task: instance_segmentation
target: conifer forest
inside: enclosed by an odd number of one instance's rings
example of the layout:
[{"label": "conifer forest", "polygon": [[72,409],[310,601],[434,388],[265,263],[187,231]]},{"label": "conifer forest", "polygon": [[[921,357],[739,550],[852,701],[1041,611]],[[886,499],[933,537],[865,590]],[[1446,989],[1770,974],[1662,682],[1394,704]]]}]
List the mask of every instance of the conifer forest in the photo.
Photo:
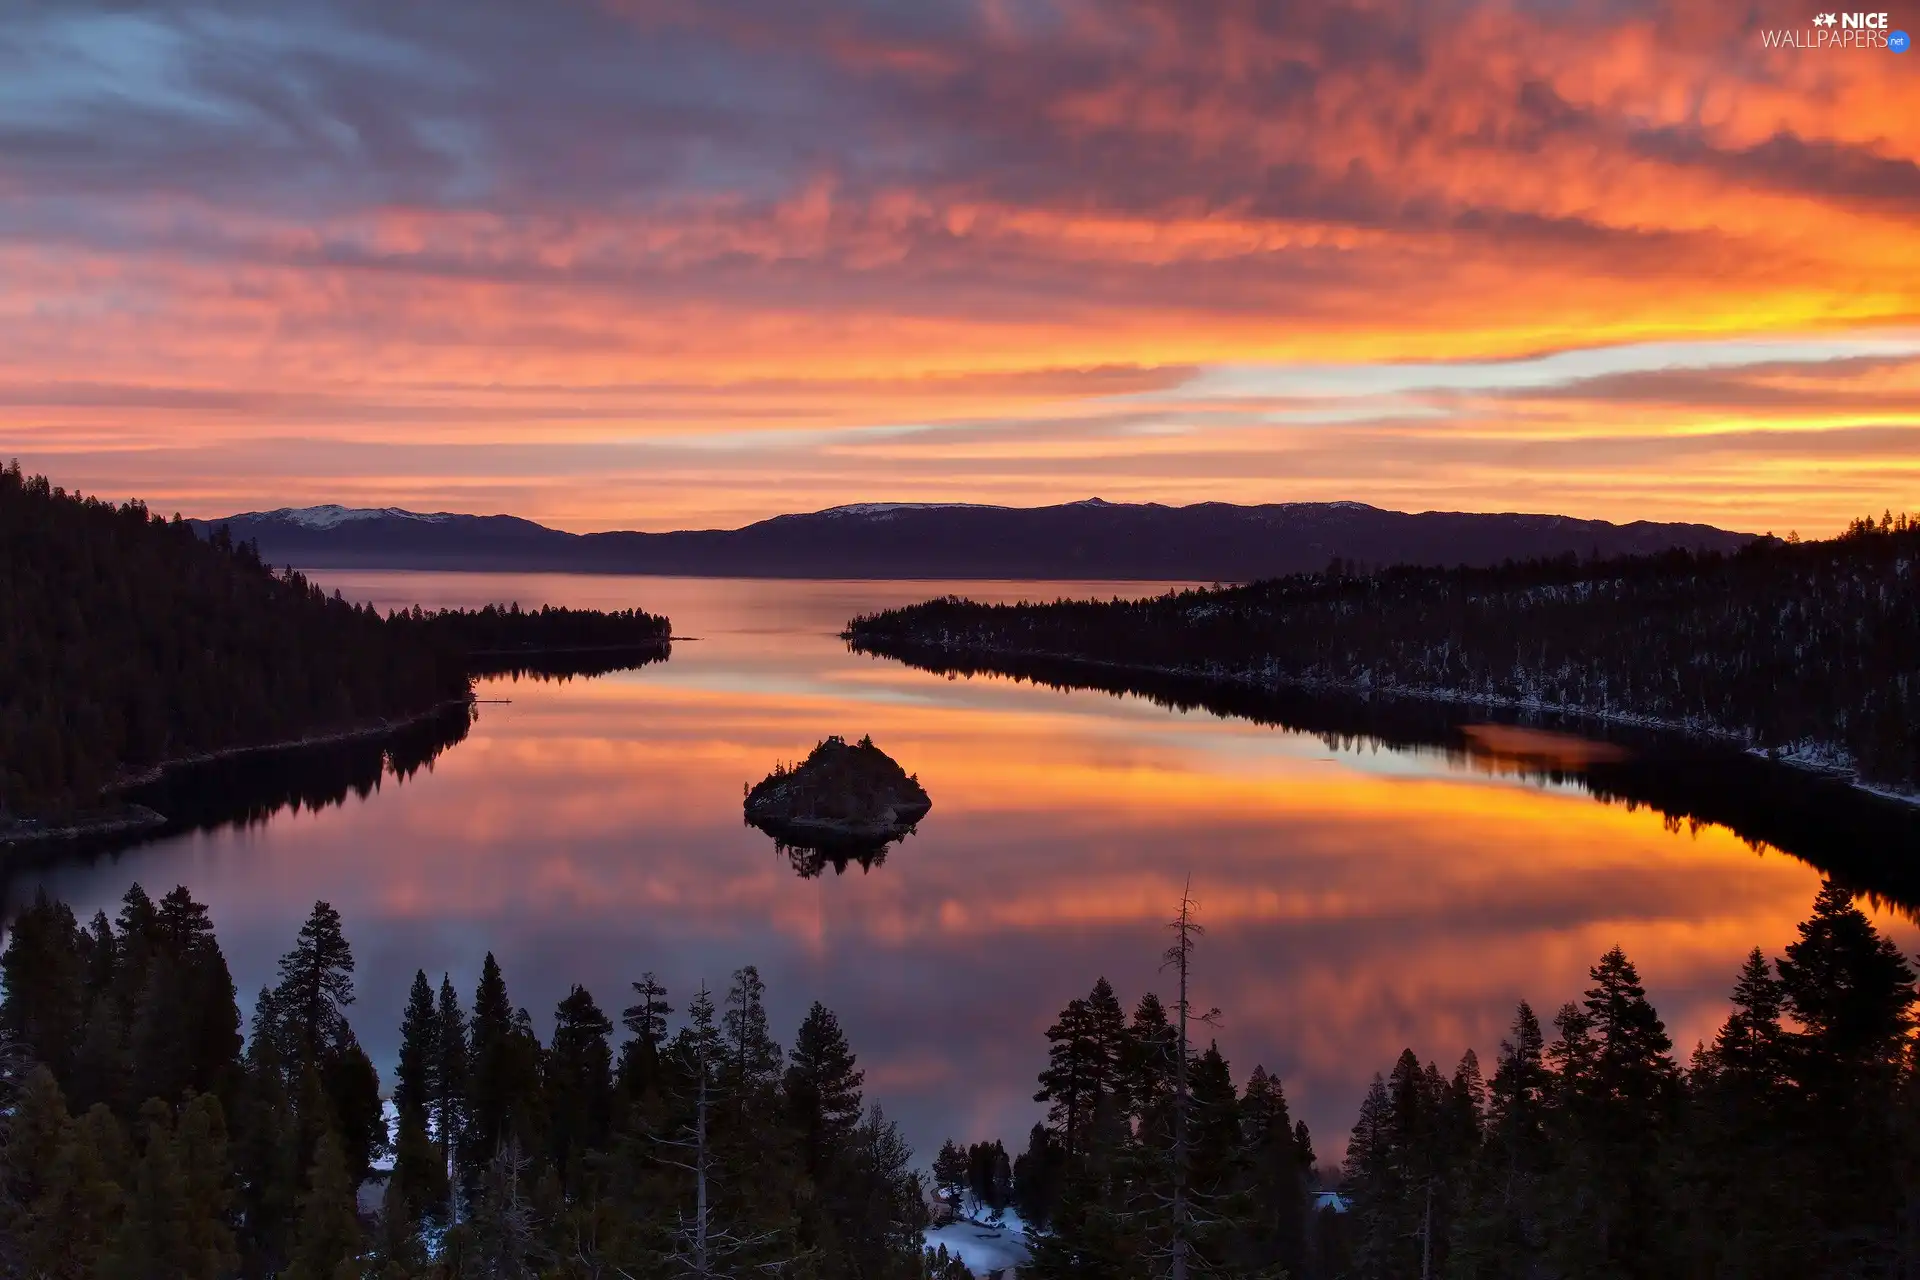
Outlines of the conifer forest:
[{"label": "conifer forest", "polygon": [[769,1027],[760,973],[743,966],[722,989],[674,993],[643,971],[616,1013],[578,985],[537,1024],[488,954],[472,996],[418,971],[399,1019],[402,1047],[385,1082],[355,1038],[354,956],[340,914],[318,902],[245,1020],[205,907],[180,887],[156,901],[135,885],[116,914],[85,921],[44,895],[18,917],[1,960],[0,1275],[11,1277],[784,1277],[960,1278],[964,1264],[921,1243],[932,1214],[1015,1215],[1026,1226],[1030,1277],[1460,1278],[1910,1276],[1920,1260],[1920,1080],[1914,968],[1841,888],[1827,883],[1781,956],[1754,950],[1736,974],[1720,1031],[1688,1052],[1673,1044],[1629,957],[1614,947],[1546,1021],[1521,1002],[1507,1038],[1445,1071],[1408,1050],[1374,1076],[1339,1160],[1320,1160],[1279,1079],[1258,1065],[1237,1075],[1210,1035],[1222,1011],[1202,1007],[1206,957],[1192,903],[1181,902],[1165,967],[1170,996],[1144,992],[1130,1011],[1103,978],[1047,1028],[1035,1099],[1048,1109],[1023,1142],[948,1142],[923,1166],[864,1085],[858,1058],[833,1013],[816,1002],[786,1046]]},{"label": "conifer forest", "polygon": [[938,666],[960,662],[1019,675],[1032,660],[1064,660],[1092,673],[1181,674],[1229,686],[1324,689],[1648,724],[1857,773],[1867,780],[1912,789],[1920,776],[1920,520],[1889,514],[1857,521],[1839,538],[1816,542],[1761,540],[1732,555],[1675,550],[1658,556],[1512,563],[1488,569],[1368,568],[1335,562],[1324,572],[1134,600],[988,605],[952,597],[854,618],[845,635],[856,649]]},{"label": "conifer forest", "polygon": [[534,654],[558,654],[564,669],[590,671],[625,665],[663,651],[669,632],[668,620],[637,611],[496,608],[381,613],[327,594],[297,571],[264,565],[252,544],[234,544],[222,528],[205,541],[177,517],[168,521],[139,503],[114,504],[67,493],[14,464],[0,469],[0,740],[0,818],[96,808],[103,791],[160,764],[243,748],[381,728],[470,696],[470,674],[523,668]]}]

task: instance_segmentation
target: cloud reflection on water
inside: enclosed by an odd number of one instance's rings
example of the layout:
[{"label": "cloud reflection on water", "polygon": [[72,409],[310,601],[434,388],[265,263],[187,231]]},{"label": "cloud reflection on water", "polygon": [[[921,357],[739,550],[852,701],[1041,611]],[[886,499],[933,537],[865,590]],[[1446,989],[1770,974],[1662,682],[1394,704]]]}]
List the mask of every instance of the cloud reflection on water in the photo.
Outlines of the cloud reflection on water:
[{"label": "cloud reflection on water", "polygon": [[[1545,1014],[1584,988],[1586,968],[1614,942],[1637,961],[1682,1053],[1717,1026],[1738,961],[1756,942],[1777,955],[1813,897],[1818,876],[1793,858],[1755,850],[1722,827],[1672,831],[1655,812],[1598,803],[1580,791],[1460,766],[1432,753],[1332,752],[1316,738],[1095,693],[1065,694],[999,680],[955,681],[848,653],[832,633],[849,612],[943,590],[942,584],[846,584],[345,574],[320,576],[359,598],[648,606],[703,640],[677,645],[670,663],[588,681],[490,681],[471,737],[410,782],[317,814],[283,813],[261,828],[186,836],[103,865],[48,874],[48,886],[86,910],[110,905],[136,877],[157,891],[185,881],[211,906],[247,1004],[316,897],[342,909],[360,961],[357,1027],[379,1061],[391,1061],[402,994],[415,967],[450,971],[468,991],[489,948],[540,1027],[574,980],[617,1011],[631,979],[652,968],[679,997],[750,962],[767,977],[775,1026],[789,1036],[813,998],[829,1003],[847,1026],[875,1096],[902,1117],[923,1155],[944,1136],[1024,1138],[1046,1027],[1062,1005],[1105,973],[1129,1003],[1154,985],[1163,924],[1189,872],[1209,930],[1200,958],[1201,999],[1226,1011],[1219,1039],[1241,1077],[1256,1061],[1281,1072],[1324,1157],[1338,1155],[1366,1080],[1406,1045],[1448,1067],[1469,1044],[1488,1060],[1522,996]],[[741,823],[741,787],[828,733],[869,734],[929,788],[936,810],[880,867],[800,880],[769,838]],[[1888,920],[1909,951],[1914,929]]]}]

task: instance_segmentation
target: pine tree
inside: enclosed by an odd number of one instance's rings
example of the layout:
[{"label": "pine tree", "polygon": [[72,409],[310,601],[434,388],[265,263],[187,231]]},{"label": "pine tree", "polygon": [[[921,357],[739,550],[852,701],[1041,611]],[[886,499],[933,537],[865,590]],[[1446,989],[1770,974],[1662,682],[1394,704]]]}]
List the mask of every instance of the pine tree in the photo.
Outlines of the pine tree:
[{"label": "pine tree", "polygon": [[1366,1094],[1347,1146],[1346,1184],[1354,1225],[1354,1255],[1358,1275],[1369,1280],[1410,1274],[1402,1220],[1405,1201],[1405,1184],[1394,1147],[1393,1108],[1385,1080],[1376,1073]]},{"label": "pine tree", "polygon": [[1132,1111],[1128,1090],[1127,1069],[1133,1054],[1126,1017],[1109,981],[1103,976],[1097,979],[1085,1002],[1085,1034],[1089,1051],[1089,1089],[1092,1095],[1088,1111],[1090,1117],[1103,1114],[1122,1124]]},{"label": "pine tree", "polygon": [[287,1055],[292,1062],[318,1062],[324,1054],[352,1039],[345,1012],[354,1001],[353,982],[354,958],[343,933],[340,915],[330,904],[319,900],[299,932],[295,948],[281,959],[275,1002],[290,1040]]},{"label": "pine tree", "polygon": [[799,1028],[784,1080],[784,1095],[788,1123],[799,1142],[801,1167],[816,1186],[824,1184],[861,1117],[863,1072],[856,1068],[856,1059],[835,1016],[816,1001]]},{"label": "pine tree", "polygon": [[399,1116],[395,1162],[389,1182],[389,1191],[397,1194],[398,1200],[389,1199],[409,1224],[443,1220],[450,1195],[448,1170],[439,1147],[433,1142],[421,1117],[415,1112]]},{"label": "pine tree", "polygon": [[[373,1280],[411,1280],[431,1274],[428,1252],[420,1230],[420,1221],[411,1213],[410,1198],[396,1168],[395,1177],[389,1180],[383,1197],[374,1256]],[[403,1125],[399,1147],[403,1155],[408,1149],[409,1133],[418,1131]],[[442,1184],[446,1180],[444,1167],[441,1171]]]},{"label": "pine tree", "polygon": [[1787,1038],[1789,1065],[1796,1089],[1796,1126],[1808,1175],[1805,1193],[1832,1250],[1818,1264],[1835,1268],[1860,1251],[1862,1234],[1887,1247],[1908,1227],[1901,1223],[1900,1169],[1895,1147],[1902,1098],[1901,1073],[1914,1023],[1915,973],[1892,941],[1880,935],[1844,888],[1828,882],[1815,898],[1813,912],[1776,966],[1786,1008],[1802,1029]]},{"label": "pine tree", "polygon": [[436,1010],[437,1029],[435,1035],[438,1058],[434,1072],[436,1091],[433,1109],[433,1133],[440,1150],[440,1162],[447,1171],[450,1189],[445,1211],[430,1216],[447,1226],[457,1219],[455,1200],[459,1184],[452,1180],[454,1163],[459,1150],[468,1113],[467,1095],[470,1065],[470,1047],[466,1017],[449,975],[443,974]]},{"label": "pine tree", "polygon": [[1564,1151],[1578,1158],[1563,1161],[1557,1177],[1557,1227],[1554,1239],[1562,1258],[1613,1268],[1631,1277],[1671,1274],[1668,1244],[1661,1236],[1659,1184],[1663,1146],[1673,1126],[1680,1097],[1680,1079],[1664,1026],[1650,1004],[1632,964],[1617,946],[1608,951],[1590,973],[1594,982],[1580,1008],[1567,1007],[1559,1019],[1561,1038],[1554,1048],[1562,1124],[1559,1141]]},{"label": "pine tree", "polygon": [[1058,1134],[1070,1165],[1083,1152],[1085,1131],[1089,1123],[1094,1090],[1093,1077],[1099,1069],[1093,1064],[1094,1048],[1088,1033],[1088,1012],[1085,999],[1076,998],[1070,1001],[1046,1033],[1049,1044],[1049,1065],[1039,1076],[1040,1089],[1033,1095],[1036,1102],[1049,1102],[1048,1118]]},{"label": "pine tree", "polygon": [[968,1152],[949,1139],[944,1142],[931,1167],[935,1188],[939,1195],[958,1212],[970,1180],[970,1169]]},{"label": "pine tree", "polygon": [[1780,1019],[1786,996],[1761,949],[1753,947],[1737,978],[1732,998],[1734,1010],[1719,1032],[1712,1047],[1712,1068],[1717,1078],[1760,1100],[1769,1098],[1786,1086],[1785,1035]]},{"label": "pine tree", "polygon": [[32,1059],[46,1065],[63,1087],[70,1086],[84,1020],[86,976],[82,934],[69,906],[49,899],[43,888],[9,928],[7,944],[0,956],[0,1034]]},{"label": "pine tree", "polygon": [[779,1077],[782,1055],[781,1046],[771,1037],[764,1001],[765,988],[756,967],[749,965],[735,972],[726,998],[723,1027],[728,1050],[726,1072],[726,1082],[737,1110],[768,1094]]},{"label": "pine tree", "polygon": [[322,1079],[350,1172],[356,1179],[364,1177],[374,1160],[392,1149],[380,1091],[378,1073],[369,1056],[357,1042],[349,1042],[322,1064]]},{"label": "pine tree", "polygon": [[580,1166],[588,1152],[606,1148],[613,1115],[612,1051],[609,1042],[613,1026],[584,987],[575,985],[557,1008],[555,1029],[545,1060],[545,1094],[550,1100],[551,1154],[570,1194],[578,1195],[584,1171]]},{"label": "pine tree", "polygon": [[270,1274],[282,1269],[291,1250],[303,1175],[301,1160],[302,1133],[289,1088],[287,1068],[280,1055],[281,1035],[271,990],[262,989],[257,999],[236,1117],[234,1161],[239,1180],[238,1217],[243,1225],[239,1242],[246,1270],[251,1275]]},{"label": "pine tree", "polygon": [[185,1176],[176,1160],[170,1109],[156,1098],[141,1109],[144,1131],[143,1150],[125,1201],[122,1217],[107,1247],[100,1270],[104,1280],[172,1280],[198,1275],[201,1261],[192,1245],[188,1230],[188,1192]]},{"label": "pine tree", "polygon": [[400,1045],[392,1099],[401,1121],[416,1120],[424,1131],[430,1124],[435,1105],[441,1093],[438,1075],[443,1059],[440,1043],[441,1024],[432,989],[423,970],[416,970],[400,1029]]},{"label": "pine tree", "polygon": [[674,1011],[666,999],[667,991],[653,972],[649,971],[631,985],[637,998],[635,1003],[623,1010],[622,1021],[631,1038],[621,1048],[618,1069],[619,1083],[626,1096],[635,1100],[659,1086],[660,1055],[667,1038],[667,1016]]},{"label": "pine tree", "polygon": [[911,1170],[912,1153],[896,1126],[877,1105],[871,1108],[849,1136],[846,1166],[836,1198],[841,1207],[836,1251],[826,1259],[830,1273],[865,1280],[917,1274],[926,1215],[920,1180]]},{"label": "pine tree", "polygon": [[238,1085],[242,1050],[241,1021],[234,985],[206,908],[181,885],[164,896],[156,908],[138,913],[146,934],[137,944],[130,938],[119,950],[142,956],[146,974],[144,989],[135,994],[126,1015],[132,1054],[133,1094],[176,1102],[191,1093],[214,1094],[230,1102]]},{"label": "pine tree", "polygon": [[541,1137],[538,1042],[510,1002],[501,969],[491,953],[487,953],[476,993],[470,1027],[466,1128],[461,1153],[462,1184],[471,1200],[477,1195],[497,1152],[510,1135],[519,1140],[522,1159],[527,1159],[527,1136]]},{"label": "pine tree", "polygon": [[229,1152],[229,1137],[224,1111],[217,1095],[205,1094],[190,1099],[180,1112],[174,1138],[176,1166],[180,1169],[185,1189],[185,1232],[188,1263],[183,1275],[208,1280],[233,1274],[241,1261],[230,1220],[233,1199],[234,1169]]},{"label": "pine tree", "polygon": [[1138,1002],[1128,1031],[1125,1070],[1126,1088],[1134,1119],[1143,1123],[1158,1110],[1163,1110],[1171,1096],[1176,1036],[1162,1003],[1156,993],[1148,992]]},{"label": "pine tree", "polygon": [[[0,1056],[0,1274],[27,1274],[26,1242],[42,1233],[35,1213],[47,1191],[71,1125],[65,1099],[51,1070],[44,1063],[34,1067],[14,1090],[10,1058]],[[0,1043],[0,1055],[7,1047]]]},{"label": "pine tree", "polygon": [[1785,1034],[1781,1021],[1784,993],[1761,949],[1754,948],[1739,972],[1733,994],[1733,1010],[1711,1044],[1699,1050],[1689,1081],[1691,1095],[1686,1115],[1687,1141],[1676,1157],[1671,1193],[1681,1256],[1689,1273],[1784,1278],[1814,1273],[1817,1268],[1812,1248],[1818,1230],[1808,1221],[1792,1132],[1784,1121],[1793,1110]]},{"label": "pine tree", "polygon": [[308,1176],[308,1187],[301,1197],[295,1247],[287,1275],[290,1280],[335,1280],[342,1272],[342,1265],[361,1256],[365,1245],[358,1218],[354,1186],[339,1139],[330,1132],[321,1137]]},{"label": "pine tree", "polygon": [[1293,1276],[1302,1274],[1307,1265],[1307,1233],[1312,1155],[1310,1144],[1304,1151],[1292,1121],[1281,1081],[1257,1064],[1248,1078],[1240,1106],[1244,1176],[1250,1207],[1245,1232],[1245,1261],[1253,1274],[1270,1274],[1279,1269]]},{"label": "pine tree", "polygon": [[[1031,1228],[1045,1231],[1050,1225],[1064,1189],[1066,1154],[1051,1130],[1043,1124],[1035,1124],[1030,1132],[1028,1146],[1013,1162],[1013,1203],[1021,1218]],[[961,1153],[960,1174],[963,1186],[965,1175],[965,1159]]]},{"label": "pine tree", "polygon": [[50,1280],[79,1280],[96,1275],[117,1229],[126,1203],[125,1185],[130,1179],[131,1154],[121,1125],[104,1104],[95,1104],[86,1114],[66,1125],[57,1159],[45,1178],[45,1186],[30,1212],[30,1225],[24,1245],[28,1274]]}]

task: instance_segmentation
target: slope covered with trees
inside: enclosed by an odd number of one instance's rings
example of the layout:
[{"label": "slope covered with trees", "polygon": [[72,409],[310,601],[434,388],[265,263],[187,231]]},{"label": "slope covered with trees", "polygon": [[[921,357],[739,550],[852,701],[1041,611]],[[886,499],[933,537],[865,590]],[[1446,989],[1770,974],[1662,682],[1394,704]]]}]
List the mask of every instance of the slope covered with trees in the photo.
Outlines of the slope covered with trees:
[{"label": "slope covered with trees", "polygon": [[0,826],[8,815],[88,806],[106,786],[154,764],[237,748],[353,730],[407,718],[468,694],[470,669],[506,654],[523,663],[533,651],[663,645],[668,622],[639,612],[497,609],[381,614],[326,594],[295,571],[273,572],[247,543],[236,545],[221,532],[201,539],[181,520],[165,521],[138,503],[116,505],[63,492],[41,477],[24,476],[16,463],[0,470]]},{"label": "slope covered with trees", "polygon": [[1355,575],[1336,563],[1325,572],[1136,601],[985,605],[949,598],[853,619],[846,636],[857,649],[926,663],[966,659],[990,670],[1043,658],[1144,673],[1175,673],[1253,687],[1319,687],[1591,715],[1665,726],[1851,769],[1872,781],[1920,786],[1920,523],[1888,515],[1827,542],[1754,544],[1734,555],[1684,553],[1611,560],[1559,559],[1483,569],[1400,568]]},{"label": "slope covered with trees", "polygon": [[[40,899],[19,916],[0,964],[0,1034],[7,1048],[0,1096],[0,1276],[226,1277],[636,1277],[769,1275],[919,1280],[925,1208],[908,1150],[891,1121],[864,1101],[860,1066],[833,1014],[816,1003],[787,1050],[770,1033],[759,973],[741,968],[725,993],[693,992],[676,1028],[668,991],[649,973],[633,984],[633,1004],[614,1014],[578,985],[559,1004],[544,1043],[490,954],[469,1003],[443,975],[437,985],[418,972],[401,1017],[401,1050],[390,1093],[398,1124],[384,1120],[379,1077],[352,1031],[354,957],[338,913],[319,902],[256,1004],[245,1041],[232,982],[204,909],[180,888],[155,904],[136,886],[116,918],[80,923],[64,905]],[[356,1193],[379,1156],[393,1159],[376,1222],[356,1209]]]},{"label": "slope covered with trees", "polygon": [[[380,1079],[352,1031],[354,957],[338,913],[317,903],[243,1031],[232,982],[204,909],[182,888],[155,902],[136,886],[113,921],[40,898],[13,925],[0,973],[0,1276],[377,1277],[795,1276],[960,1280],[953,1260],[924,1253],[922,1181],[895,1127],[865,1101],[859,1063],[832,1013],[815,1003],[787,1049],[771,1035],[758,971],[738,969],[724,995],[695,991],[680,1012],[653,973],[642,973],[618,1019],[578,985],[557,1005],[544,1043],[490,954],[471,999],[417,972],[402,1015],[391,1127],[382,1114]],[[1103,978],[1050,1026],[1035,1098],[1047,1111],[1022,1144],[948,1142],[932,1160],[932,1190],[983,1214],[1015,1210],[1030,1227],[1028,1278],[1146,1280],[1175,1276],[1313,1280],[1569,1280],[1584,1276],[1897,1277],[1920,1268],[1920,1076],[1914,968],[1840,887],[1828,884],[1780,957],[1755,950],[1737,972],[1725,1024],[1683,1062],[1627,955],[1611,948],[1548,1026],[1524,1002],[1486,1071],[1470,1049],[1449,1074],[1406,1050],[1364,1095],[1341,1169],[1322,1169],[1277,1077],[1257,1066],[1239,1080],[1207,1033],[1200,931],[1184,906],[1169,954],[1173,999],[1144,994],[1130,1012]],[[379,1156],[393,1157],[378,1214],[356,1211],[356,1193]]]},{"label": "slope covered with trees", "polygon": [[1023,1280],[1140,1280],[1177,1275],[1308,1280],[1572,1280],[1576,1277],[1738,1276],[1751,1280],[1912,1275],[1920,1264],[1920,1064],[1913,1037],[1917,997],[1913,967],[1840,888],[1827,884],[1781,957],[1754,950],[1734,978],[1729,1015],[1717,1034],[1682,1061],[1627,955],[1613,947],[1591,969],[1589,989],[1561,1007],[1548,1026],[1523,1002],[1487,1073],[1470,1048],[1449,1073],[1407,1051],[1369,1087],[1348,1143],[1343,1170],[1316,1170],[1310,1134],[1291,1123],[1279,1080],[1257,1066],[1238,1085],[1216,1045],[1184,1044],[1180,1006],[1145,995],[1129,1019],[1105,980],[1066,1007],[1048,1032],[1049,1054],[1037,1097],[1050,1111],[1009,1167],[1001,1143],[946,1144],[932,1168],[938,1190],[989,1213],[1011,1207],[1038,1230]]}]

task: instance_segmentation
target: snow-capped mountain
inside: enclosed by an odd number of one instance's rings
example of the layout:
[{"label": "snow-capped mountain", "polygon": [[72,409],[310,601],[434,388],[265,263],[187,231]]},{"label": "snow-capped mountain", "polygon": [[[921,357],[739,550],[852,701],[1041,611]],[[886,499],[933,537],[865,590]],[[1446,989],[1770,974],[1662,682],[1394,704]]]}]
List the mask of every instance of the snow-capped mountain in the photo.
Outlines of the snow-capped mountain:
[{"label": "snow-capped mountain", "polygon": [[257,514],[260,518],[284,520],[308,529],[331,529],[347,523],[383,519],[407,520],[428,523],[441,523],[460,518],[450,513],[421,514],[392,507],[376,509],[348,508],[335,503],[301,508],[282,508]]},{"label": "snow-capped mountain", "polygon": [[1550,515],[1392,512],[1355,502],[1293,503],[1244,506],[1215,502],[1179,507],[1087,500],[1031,509],[967,503],[873,502],[772,518],[735,530],[574,534],[513,517],[321,506],[250,513],[196,523],[205,533],[224,523],[237,540],[255,539],[268,562],[312,567],[385,567],[791,577],[1097,579],[1241,581],[1324,567],[1333,559],[1359,564],[1487,564],[1546,556],[1659,552],[1677,546],[1731,551],[1752,538],[1703,525],[1615,524]]}]

